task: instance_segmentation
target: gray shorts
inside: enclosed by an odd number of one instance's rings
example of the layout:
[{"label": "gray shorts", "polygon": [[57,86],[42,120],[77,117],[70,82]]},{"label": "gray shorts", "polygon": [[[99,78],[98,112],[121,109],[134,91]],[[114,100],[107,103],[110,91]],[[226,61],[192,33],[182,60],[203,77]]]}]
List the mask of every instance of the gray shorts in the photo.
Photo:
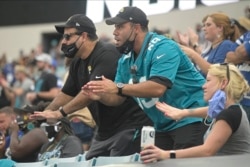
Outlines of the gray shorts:
[{"label": "gray shorts", "polygon": [[140,152],[140,130],[134,129],[127,129],[122,131],[103,141],[100,141],[93,139],[89,150],[88,151],[86,155],[86,160],[92,159],[92,158],[100,156],[124,156],[129,155]]}]

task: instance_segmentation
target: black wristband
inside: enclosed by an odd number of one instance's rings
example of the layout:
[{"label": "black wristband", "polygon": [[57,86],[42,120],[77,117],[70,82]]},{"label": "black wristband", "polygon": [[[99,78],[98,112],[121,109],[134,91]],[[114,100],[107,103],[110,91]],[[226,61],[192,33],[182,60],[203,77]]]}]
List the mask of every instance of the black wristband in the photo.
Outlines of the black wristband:
[{"label": "black wristband", "polygon": [[63,117],[66,117],[67,115],[63,109],[62,105],[59,109],[59,110]]},{"label": "black wristband", "polygon": [[176,154],[175,150],[171,150],[170,153],[170,159],[175,159],[176,158]]}]

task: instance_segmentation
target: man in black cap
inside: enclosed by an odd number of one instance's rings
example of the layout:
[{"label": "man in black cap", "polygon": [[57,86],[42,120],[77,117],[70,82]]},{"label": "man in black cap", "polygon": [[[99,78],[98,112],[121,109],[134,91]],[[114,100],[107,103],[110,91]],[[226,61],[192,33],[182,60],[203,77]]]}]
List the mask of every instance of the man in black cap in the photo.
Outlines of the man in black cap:
[{"label": "man in black cap", "polygon": [[112,44],[99,42],[96,33],[96,29],[93,22],[87,17],[81,14],[76,14],[69,18],[65,24],[55,26],[57,31],[63,35],[62,46],[62,50],[66,57],[73,58],[73,60],[70,65],[69,74],[65,84],[59,94],[47,108],[44,112],[36,112],[30,117],[36,119],[57,119],[64,117],[68,114],[83,108],[87,106],[89,109],[97,125],[97,133],[93,140],[89,150],[86,156],[86,159],[90,159],[98,156],[116,156],[129,155],[140,151],[140,137],[139,139],[140,130],[143,125],[152,125],[152,123],[132,98],[128,98],[121,104],[115,107],[108,106],[92,100],[86,95],[81,93],[81,87],[91,80],[99,80],[102,75],[103,75],[112,80],[114,79],[116,72],[117,65],[120,55],[116,48]]},{"label": "man in black cap", "polygon": [[174,41],[156,33],[152,32],[148,32],[148,21],[145,13],[140,9],[136,7],[123,7],[115,17],[107,19],[106,22],[109,25],[114,25],[115,29],[113,33],[117,48],[123,55],[119,61],[115,81],[115,83],[109,80],[105,77],[102,77],[102,81],[92,81],[83,87],[84,92],[95,92],[95,95],[89,94],[92,99],[98,100],[107,105],[116,105],[123,101],[126,96],[134,97],[134,98],[143,110],[151,119],[154,123],[156,134],[155,145],[163,149],[171,150],[185,148],[201,144],[203,143],[202,118],[187,118],[177,121],[168,118],[161,111],[165,103],[180,108],[194,108],[206,106],[206,102],[203,99],[203,93],[202,86],[205,82],[203,77],[194,67],[189,59]]}]

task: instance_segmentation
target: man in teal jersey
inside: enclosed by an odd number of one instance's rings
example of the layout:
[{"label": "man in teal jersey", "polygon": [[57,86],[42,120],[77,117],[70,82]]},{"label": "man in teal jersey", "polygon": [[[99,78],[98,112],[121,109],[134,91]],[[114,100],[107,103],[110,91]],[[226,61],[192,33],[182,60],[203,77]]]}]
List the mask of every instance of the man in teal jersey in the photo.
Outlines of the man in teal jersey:
[{"label": "man in teal jersey", "polygon": [[106,22],[109,25],[115,25],[115,29],[113,33],[117,48],[123,55],[119,61],[116,75],[115,82],[107,79],[103,75],[101,81],[91,81],[82,88],[84,94],[89,95],[93,100],[98,100],[107,105],[116,105],[121,103],[127,96],[132,96],[144,111],[152,120],[157,133],[156,136],[155,145],[163,149],[180,149],[202,144],[203,140],[202,120],[199,118],[187,118],[177,121],[168,118],[155,107],[156,102],[164,102],[172,106],[180,108],[194,108],[206,106],[206,102],[203,99],[203,93],[202,86],[205,81],[203,77],[195,68],[186,55],[182,51],[176,42],[163,36],[152,32],[148,32],[148,21],[144,12],[136,7],[123,7],[115,17],[107,19]]}]

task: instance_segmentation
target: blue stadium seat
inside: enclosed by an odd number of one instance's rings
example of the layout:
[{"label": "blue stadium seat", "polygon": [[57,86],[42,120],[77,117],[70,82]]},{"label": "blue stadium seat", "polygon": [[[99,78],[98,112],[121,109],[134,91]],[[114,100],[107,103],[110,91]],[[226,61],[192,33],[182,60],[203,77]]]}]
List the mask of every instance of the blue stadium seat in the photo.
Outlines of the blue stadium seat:
[{"label": "blue stadium seat", "polygon": [[11,167],[15,166],[16,162],[11,160],[12,159],[0,159],[0,167]]}]

